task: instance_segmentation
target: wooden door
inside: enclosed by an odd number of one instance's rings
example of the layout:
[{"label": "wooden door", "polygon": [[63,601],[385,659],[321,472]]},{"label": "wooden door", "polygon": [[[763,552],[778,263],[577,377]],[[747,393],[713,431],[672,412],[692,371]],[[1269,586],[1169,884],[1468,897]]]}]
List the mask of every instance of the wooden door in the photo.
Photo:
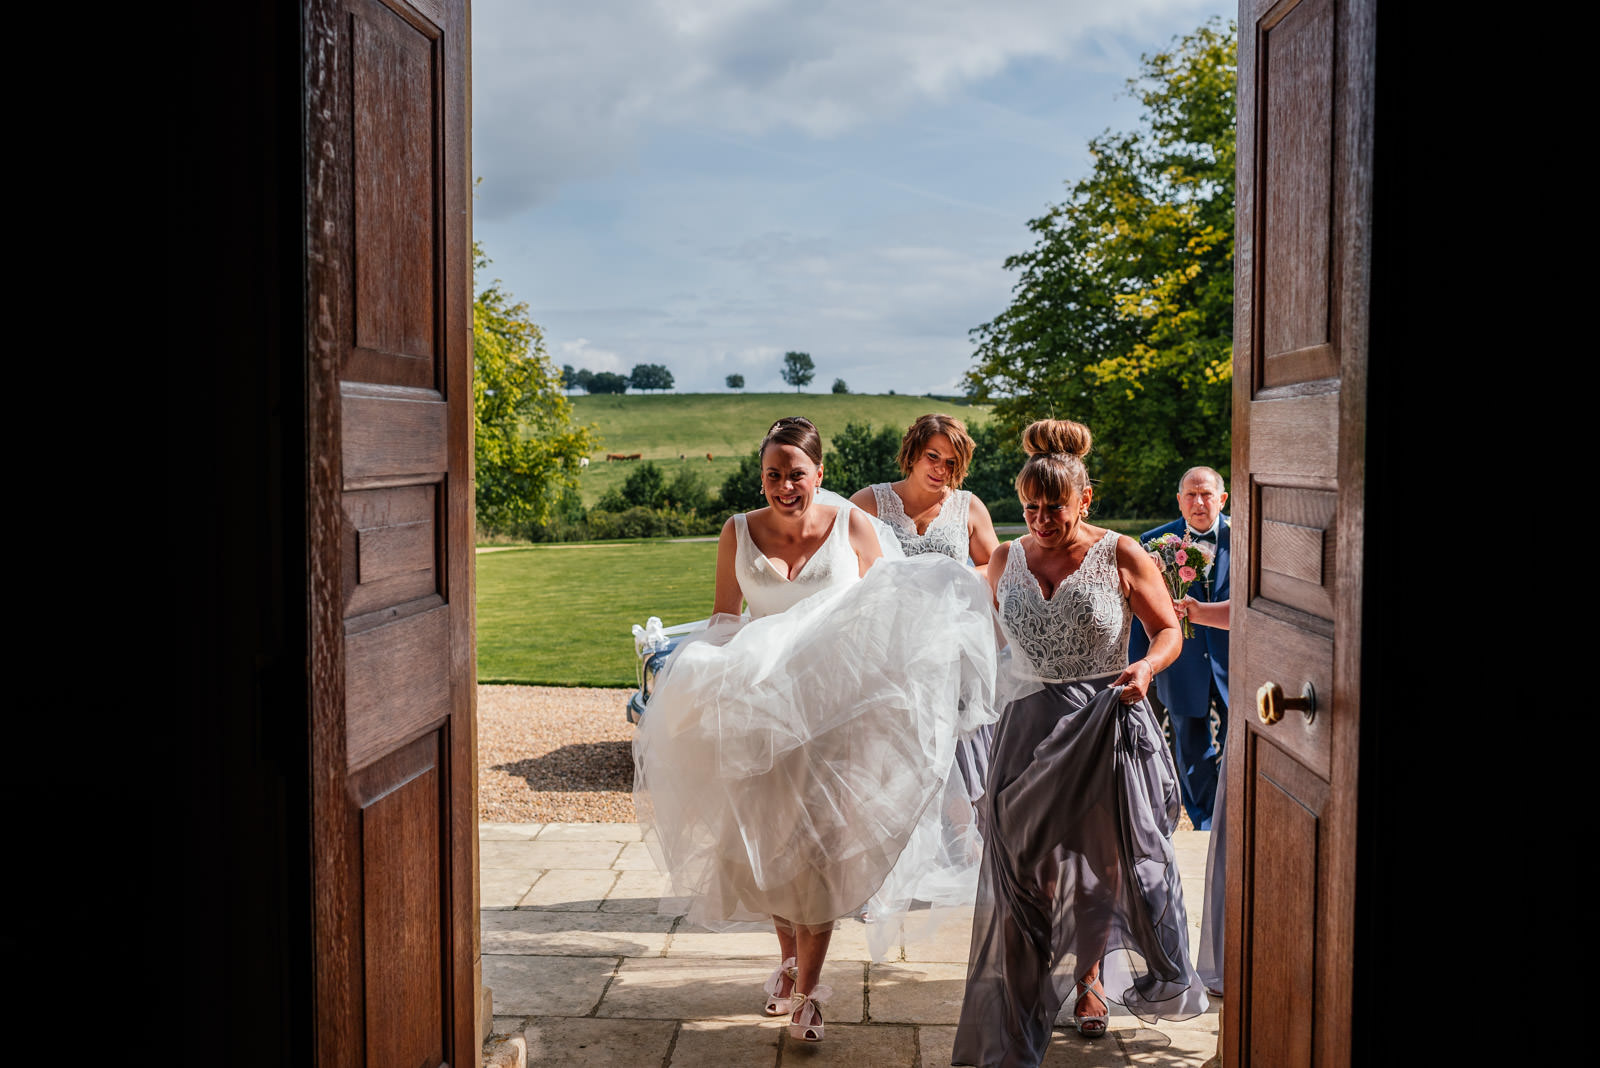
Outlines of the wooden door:
[{"label": "wooden door", "polygon": [[415,1068],[476,1064],[477,943],[472,530],[471,364],[467,93],[468,24],[465,0],[304,0],[308,489],[316,1047],[320,1064]]},{"label": "wooden door", "polygon": [[[1229,760],[1228,894],[1224,1060],[1229,1065],[1293,1066],[1348,1064],[1351,1058],[1358,753],[1361,721],[1366,381],[1368,350],[1375,0],[1241,0],[1239,29],[1232,655],[1231,686],[1236,708]],[[1257,709],[1257,691],[1270,682],[1295,699],[1308,683],[1315,692],[1314,715],[1292,708],[1269,724]]]}]

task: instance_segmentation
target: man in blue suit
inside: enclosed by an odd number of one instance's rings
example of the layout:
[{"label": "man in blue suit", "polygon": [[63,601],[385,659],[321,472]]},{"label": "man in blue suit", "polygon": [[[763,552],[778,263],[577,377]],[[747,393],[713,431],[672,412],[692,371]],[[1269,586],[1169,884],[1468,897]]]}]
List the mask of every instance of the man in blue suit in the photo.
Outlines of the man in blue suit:
[{"label": "man in blue suit", "polygon": [[[1227,726],[1228,706],[1228,631],[1196,625],[1193,638],[1186,639],[1179,657],[1155,679],[1156,696],[1168,711],[1176,752],[1182,802],[1195,828],[1209,831],[1218,781],[1218,763]],[[1229,519],[1221,513],[1228,497],[1221,474],[1208,467],[1194,467],[1181,476],[1177,498],[1183,518],[1146,532],[1140,540],[1145,542],[1168,533],[1188,534],[1215,543],[1215,560],[1207,581],[1195,580],[1188,592],[1198,600],[1212,602],[1229,600]],[[1130,637],[1129,662],[1142,658],[1148,652],[1149,639],[1138,619],[1133,620]],[[1210,737],[1209,712],[1215,703],[1222,723],[1216,745]]]}]

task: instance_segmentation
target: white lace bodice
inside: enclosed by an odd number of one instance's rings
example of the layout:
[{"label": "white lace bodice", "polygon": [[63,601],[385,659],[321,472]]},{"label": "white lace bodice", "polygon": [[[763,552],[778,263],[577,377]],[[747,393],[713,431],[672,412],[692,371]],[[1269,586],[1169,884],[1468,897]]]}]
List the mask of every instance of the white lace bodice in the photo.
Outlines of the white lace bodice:
[{"label": "white lace bodice", "polygon": [[783,612],[805,598],[822,591],[848,585],[860,579],[859,563],[850,542],[848,509],[853,506],[846,504],[838,507],[832,528],[822,544],[792,579],[785,577],[786,566],[781,563],[775,565],[755,544],[750,535],[746,515],[742,513],[734,515],[737,543],[735,568],[740,587],[752,619]]},{"label": "white lace bodice", "polygon": [[927,553],[940,553],[964,563],[969,557],[969,539],[968,522],[971,492],[957,489],[943,503],[940,510],[923,533],[918,534],[914,523],[906,513],[901,499],[888,482],[870,486],[876,501],[878,516],[893,529],[906,555],[911,556]]},{"label": "white lace bodice", "polygon": [[1127,664],[1127,647],[1132,614],[1130,605],[1122,593],[1116,558],[1117,533],[1110,531],[1087,552],[1079,568],[1058,585],[1048,600],[1028,567],[1022,541],[1012,541],[1006,565],[997,585],[1001,624],[1012,647],[1012,656],[1025,657],[1034,675],[1052,682],[1122,671]]}]

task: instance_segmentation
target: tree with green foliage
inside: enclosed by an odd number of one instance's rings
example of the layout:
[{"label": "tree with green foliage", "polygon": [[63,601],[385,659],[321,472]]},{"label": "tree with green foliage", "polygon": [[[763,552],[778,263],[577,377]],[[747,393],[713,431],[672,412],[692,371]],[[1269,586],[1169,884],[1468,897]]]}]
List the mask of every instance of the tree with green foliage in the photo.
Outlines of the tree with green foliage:
[{"label": "tree with green foliage", "polygon": [[837,394],[848,394],[849,390],[846,382],[841,378],[836,378],[833,383],[832,388],[832,393]]},{"label": "tree with green foliage", "polygon": [[583,386],[589,394],[624,394],[629,386],[629,380],[627,376],[611,372],[600,372],[589,375]]},{"label": "tree with green foliage", "polygon": [[747,511],[764,506],[766,502],[763,491],[760,458],[753,452],[741,457],[738,468],[725,478],[719,490],[720,507],[726,513]]},{"label": "tree with green foliage", "polygon": [[972,331],[978,349],[966,385],[976,401],[993,403],[995,416],[1012,433],[1039,417],[1073,418],[1090,426],[1095,438],[1089,465],[1102,515],[1155,516],[1170,512],[1178,475],[1190,465],[1208,464],[1228,475],[1231,450],[1236,27],[1213,19],[1163,52],[1143,57],[1141,74],[1129,84],[1143,108],[1139,129],[1125,133],[1106,132],[1090,142],[1093,170],[1073,186],[1068,199],[1029,223],[1035,246],[1005,261],[1019,275],[1010,307]]},{"label": "tree with green foliage", "polygon": [[[544,523],[565,489],[577,490],[579,460],[599,445],[591,427],[575,426],[570,403],[562,392],[561,375],[546,355],[541,330],[529,317],[526,303],[513,301],[498,279],[476,293],[473,310],[476,515],[479,526],[486,530],[508,530],[527,523]],[[476,242],[473,247],[475,289],[478,275],[490,262]]]},{"label": "tree with green foliage", "polygon": [[725,383],[728,388],[742,390],[745,385],[745,380],[743,375],[737,374],[731,374],[726,376]]},{"label": "tree with green foliage", "polygon": [[627,382],[632,388],[640,390],[665,390],[673,388],[674,378],[668,367],[658,364],[638,364],[633,368]]},{"label": "tree with green foliage", "polygon": [[800,392],[800,387],[810,383],[815,375],[815,366],[811,356],[805,352],[787,351],[784,357],[784,363],[781,373],[783,380],[796,388],[796,392]]},{"label": "tree with green foliage", "polygon": [[832,447],[826,451],[824,458],[824,476],[828,485],[846,497],[863,487],[880,482],[894,481],[903,477],[898,464],[898,456],[903,433],[888,425],[875,433],[870,423],[860,424],[851,422],[832,438]]}]

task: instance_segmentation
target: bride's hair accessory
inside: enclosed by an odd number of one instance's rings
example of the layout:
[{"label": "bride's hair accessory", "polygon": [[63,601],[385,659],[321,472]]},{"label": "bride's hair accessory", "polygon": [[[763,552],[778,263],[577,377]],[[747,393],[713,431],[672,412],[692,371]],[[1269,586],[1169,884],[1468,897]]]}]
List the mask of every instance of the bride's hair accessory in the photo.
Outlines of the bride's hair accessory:
[{"label": "bride's hair accessory", "polygon": [[784,417],[774,422],[759,446],[758,457],[764,454],[769,445],[775,444],[797,447],[814,463],[821,467],[823,457],[822,440],[819,432],[811,421],[803,417]]}]

